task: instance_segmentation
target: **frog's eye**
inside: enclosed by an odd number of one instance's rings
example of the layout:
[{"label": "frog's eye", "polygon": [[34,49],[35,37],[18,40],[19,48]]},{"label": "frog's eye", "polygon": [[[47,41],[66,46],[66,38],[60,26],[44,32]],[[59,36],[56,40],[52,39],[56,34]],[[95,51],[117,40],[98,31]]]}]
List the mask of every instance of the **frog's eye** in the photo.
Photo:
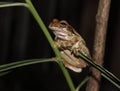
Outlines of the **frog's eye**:
[{"label": "frog's eye", "polygon": [[68,25],[66,23],[62,22],[59,24],[66,25]]},{"label": "frog's eye", "polygon": [[65,21],[61,21],[60,24],[64,26],[68,25],[69,24]]}]

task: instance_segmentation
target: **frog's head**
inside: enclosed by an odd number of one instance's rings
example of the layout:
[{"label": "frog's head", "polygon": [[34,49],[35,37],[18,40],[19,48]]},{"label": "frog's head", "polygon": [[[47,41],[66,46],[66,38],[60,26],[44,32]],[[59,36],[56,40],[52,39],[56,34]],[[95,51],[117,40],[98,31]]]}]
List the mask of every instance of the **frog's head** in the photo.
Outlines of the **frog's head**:
[{"label": "frog's head", "polygon": [[64,40],[71,40],[74,36],[75,35],[73,27],[71,26],[64,20],[59,21],[58,19],[52,19],[54,20],[50,23],[49,28],[50,29],[52,30],[56,37],[61,39]]}]

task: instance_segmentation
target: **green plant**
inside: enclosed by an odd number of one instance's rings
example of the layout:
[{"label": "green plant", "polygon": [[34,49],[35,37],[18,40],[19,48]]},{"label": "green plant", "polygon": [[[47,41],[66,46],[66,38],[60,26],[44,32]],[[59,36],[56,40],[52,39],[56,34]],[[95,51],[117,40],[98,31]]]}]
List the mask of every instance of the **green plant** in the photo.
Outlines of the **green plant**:
[{"label": "green plant", "polygon": [[[0,75],[2,76],[8,73],[13,69],[24,66],[40,63],[49,62],[56,62],[55,60],[58,60],[58,62],[57,62],[60,67],[63,73],[68,84],[71,91],[79,91],[80,87],[90,78],[88,76],[79,84],[77,88],[75,88],[75,87],[68,72],[64,66],[61,60],[62,60],[61,57],[61,56],[58,49],[54,44],[53,40],[47,29],[39,15],[35,9],[31,1],[32,0],[24,0],[27,2],[25,3],[18,3],[4,2],[0,2],[0,8],[8,7],[19,6],[23,6],[29,9],[29,10],[37,22],[40,27],[44,33],[56,56],[57,57],[45,59],[36,59],[26,60],[18,62],[9,63],[9,64],[0,65]],[[82,58],[89,64],[93,66],[93,67],[97,69],[101,72],[103,77],[104,77],[119,89],[120,89],[120,80],[115,76],[107,70],[104,68],[94,63],[93,62],[93,61],[82,54],[83,53],[78,52],[78,54],[75,54]],[[69,49],[70,51],[70,48]]]}]

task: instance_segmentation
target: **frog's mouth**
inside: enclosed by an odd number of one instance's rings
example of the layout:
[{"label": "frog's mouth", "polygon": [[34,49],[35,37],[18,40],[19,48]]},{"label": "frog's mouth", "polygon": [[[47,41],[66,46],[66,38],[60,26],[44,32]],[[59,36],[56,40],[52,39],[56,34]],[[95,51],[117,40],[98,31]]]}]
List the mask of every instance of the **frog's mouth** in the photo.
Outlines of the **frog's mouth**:
[{"label": "frog's mouth", "polygon": [[69,36],[69,32],[65,29],[67,28],[64,28],[60,29],[62,28],[53,27],[49,26],[49,30],[50,28],[55,35],[57,39],[58,38],[64,40],[71,40],[73,38],[70,34]]},{"label": "frog's mouth", "polygon": [[57,31],[53,31],[54,34],[59,37],[64,37],[68,35],[64,32],[62,32],[58,30]]},{"label": "frog's mouth", "polygon": [[[66,32],[64,30],[54,27],[49,27],[55,35],[56,37],[61,39],[66,40],[67,35],[68,36]],[[67,40],[68,40],[68,39],[67,38]]]},{"label": "frog's mouth", "polygon": [[57,31],[53,31],[53,32],[57,38],[59,38],[63,40],[68,40],[68,36],[65,32]]}]

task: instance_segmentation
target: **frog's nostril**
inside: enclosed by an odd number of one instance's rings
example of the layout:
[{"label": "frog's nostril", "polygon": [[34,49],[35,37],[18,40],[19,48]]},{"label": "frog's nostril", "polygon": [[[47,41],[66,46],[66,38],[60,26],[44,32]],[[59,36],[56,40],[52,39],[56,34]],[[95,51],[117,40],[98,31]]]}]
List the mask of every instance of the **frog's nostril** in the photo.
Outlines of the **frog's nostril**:
[{"label": "frog's nostril", "polygon": [[51,22],[55,23],[60,21],[57,19],[52,19],[54,20]]}]

